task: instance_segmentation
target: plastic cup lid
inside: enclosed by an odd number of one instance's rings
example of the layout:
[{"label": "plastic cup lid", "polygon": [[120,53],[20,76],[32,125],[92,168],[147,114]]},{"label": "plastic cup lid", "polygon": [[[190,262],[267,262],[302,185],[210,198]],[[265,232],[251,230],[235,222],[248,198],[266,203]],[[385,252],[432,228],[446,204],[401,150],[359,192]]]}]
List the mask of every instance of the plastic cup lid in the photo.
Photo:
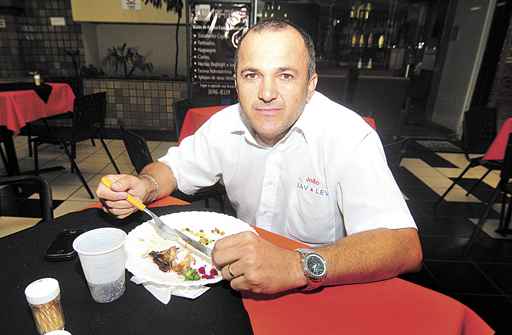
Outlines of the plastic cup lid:
[{"label": "plastic cup lid", "polygon": [[56,298],[60,293],[60,289],[59,284],[57,280],[53,278],[43,278],[35,281],[30,284],[26,287],[25,292],[26,298],[29,304],[36,305],[44,304]]},{"label": "plastic cup lid", "polygon": [[53,330],[55,331],[51,331],[44,334],[45,335],[71,335],[71,333],[65,330]]}]

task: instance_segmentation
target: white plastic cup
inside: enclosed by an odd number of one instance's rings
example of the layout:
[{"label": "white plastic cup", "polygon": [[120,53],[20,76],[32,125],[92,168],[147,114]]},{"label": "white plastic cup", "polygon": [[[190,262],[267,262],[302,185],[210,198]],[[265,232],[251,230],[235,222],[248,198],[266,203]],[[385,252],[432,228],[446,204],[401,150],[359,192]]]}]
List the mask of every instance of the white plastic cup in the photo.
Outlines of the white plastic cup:
[{"label": "white plastic cup", "polygon": [[73,243],[73,247],[77,252],[92,296],[95,301],[101,303],[107,303],[115,300],[122,296],[125,290],[125,272],[126,254],[124,248],[124,242],[127,236],[125,232],[116,228],[99,228],[84,233],[77,237]]}]

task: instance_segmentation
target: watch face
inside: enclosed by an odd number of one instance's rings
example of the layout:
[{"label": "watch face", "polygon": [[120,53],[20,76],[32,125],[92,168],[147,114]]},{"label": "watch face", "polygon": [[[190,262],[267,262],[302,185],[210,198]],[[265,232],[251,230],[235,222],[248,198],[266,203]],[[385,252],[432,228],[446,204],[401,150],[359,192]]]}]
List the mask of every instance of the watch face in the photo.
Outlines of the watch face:
[{"label": "watch face", "polygon": [[326,267],[322,259],[316,255],[312,254],[307,256],[305,260],[307,269],[309,270],[312,276],[317,277],[322,277],[326,271]]}]

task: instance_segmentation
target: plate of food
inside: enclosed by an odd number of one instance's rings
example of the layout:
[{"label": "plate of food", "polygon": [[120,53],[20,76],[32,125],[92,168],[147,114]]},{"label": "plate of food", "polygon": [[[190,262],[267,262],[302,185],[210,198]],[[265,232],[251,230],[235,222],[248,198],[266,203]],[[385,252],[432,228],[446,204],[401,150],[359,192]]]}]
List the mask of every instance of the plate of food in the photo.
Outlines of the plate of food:
[{"label": "plate of food", "polygon": [[[212,264],[210,259],[179,240],[167,240],[158,235],[151,222],[146,221],[129,232],[125,244],[125,248],[127,255],[126,269],[139,279],[160,285],[189,287],[198,286],[219,282],[222,278],[221,274]],[[163,222],[171,227],[179,230],[191,238],[212,249],[216,241],[226,236],[246,231],[256,232],[251,226],[235,217],[213,212],[190,211],[164,215],[160,217]]]}]

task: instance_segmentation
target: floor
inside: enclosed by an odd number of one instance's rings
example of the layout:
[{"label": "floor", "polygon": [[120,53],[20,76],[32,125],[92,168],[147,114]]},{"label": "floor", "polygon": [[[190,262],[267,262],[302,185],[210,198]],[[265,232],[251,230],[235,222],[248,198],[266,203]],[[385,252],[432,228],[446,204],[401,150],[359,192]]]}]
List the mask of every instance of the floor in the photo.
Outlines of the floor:
[{"label": "floor", "polygon": [[[498,180],[498,173],[491,173],[477,189],[474,195],[466,196],[465,192],[482,173],[482,169],[474,169],[448,196],[435,213],[433,209],[435,202],[467,163],[464,155],[457,152],[434,152],[414,142],[408,146],[406,155],[398,165],[401,140],[396,138],[383,138],[389,163],[407,201],[418,226],[422,242],[424,255],[424,266],[420,272],[401,276],[406,279],[453,297],[472,308],[500,334],[510,333],[509,314],[512,309],[512,239],[503,239],[492,231],[496,224],[497,212],[493,211],[490,218],[480,232],[468,255],[464,255],[464,250],[474,229],[474,223],[483,208],[483,203]],[[52,184],[56,217],[84,208],[96,202],[88,196],[76,175],[65,170],[42,175]],[[36,198],[14,200],[8,190],[0,190],[0,237],[36,223],[38,214]],[[114,171],[100,145],[93,147],[89,141],[78,146],[78,163],[91,188],[95,188],[101,176]],[[122,172],[131,173],[133,168],[120,140],[109,140],[108,144]],[[46,166],[62,165],[68,167],[68,163],[57,147],[46,147],[41,149],[41,165]],[[25,137],[16,137],[16,144],[22,170],[33,169],[32,160],[28,155]],[[150,141],[149,145],[154,157],[162,156],[174,142]],[[14,216],[25,216],[25,219],[13,219]]]}]

